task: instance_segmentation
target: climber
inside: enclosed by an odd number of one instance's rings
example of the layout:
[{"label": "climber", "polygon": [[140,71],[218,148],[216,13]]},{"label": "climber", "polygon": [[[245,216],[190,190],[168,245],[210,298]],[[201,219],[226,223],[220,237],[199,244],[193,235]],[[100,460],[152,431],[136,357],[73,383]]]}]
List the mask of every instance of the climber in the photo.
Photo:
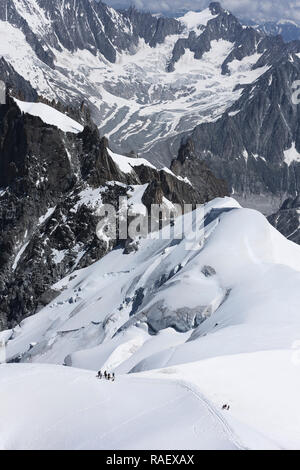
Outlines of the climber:
[{"label": "climber", "polygon": [[104,374],[104,378],[107,379],[107,372],[105,370]]},{"label": "climber", "polygon": [[100,371],[98,371],[98,373],[97,377],[100,379],[102,379],[102,372]]},{"label": "climber", "polygon": [[230,410],[230,406],[226,404],[224,404],[222,408],[222,410],[226,410],[229,411]]}]

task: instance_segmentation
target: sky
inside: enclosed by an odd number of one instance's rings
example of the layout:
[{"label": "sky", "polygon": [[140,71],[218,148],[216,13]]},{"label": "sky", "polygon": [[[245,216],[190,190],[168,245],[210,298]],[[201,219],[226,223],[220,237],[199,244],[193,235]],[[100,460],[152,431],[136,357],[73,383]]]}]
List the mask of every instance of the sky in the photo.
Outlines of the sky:
[{"label": "sky", "polygon": [[[300,0],[224,0],[220,2],[223,7],[229,10],[237,16],[241,18],[250,19],[257,21],[268,20],[289,19],[300,23]],[[164,14],[171,15],[182,10],[184,7],[188,10],[200,10],[207,7],[210,1],[206,0],[104,0],[104,2],[116,8],[127,7],[134,4],[137,8],[155,12],[163,12]]]}]

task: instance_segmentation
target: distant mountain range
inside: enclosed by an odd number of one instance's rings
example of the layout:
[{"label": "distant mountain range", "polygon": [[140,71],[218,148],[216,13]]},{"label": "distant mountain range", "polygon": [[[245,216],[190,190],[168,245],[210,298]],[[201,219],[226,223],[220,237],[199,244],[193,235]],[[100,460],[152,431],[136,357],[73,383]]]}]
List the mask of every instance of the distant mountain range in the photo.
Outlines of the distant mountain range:
[{"label": "distant mountain range", "polygon": [[[238,18],[243,25],[252,27],[265,34],[273,36],[280,35],[283,37],[284,41],[289,42],[295,40],[300,40],[300,24],[291,19],[283,19],[275,21],[273,20],[257,21],[240,17]],[[169,15],[174,18],[179,18],[185,15],[189,10],[185,8],[184,9],[173,12]],[[202,10],[195,10],[195,12],[199,12]],[[158,14],[158,16],[162,16],[162,14]]]},{"label": "distant mountain range", "polygon": [[276,22],[272,21],[268,21],[257,24],[255,21],[243,21],[244,24],[248,25],[253,27],[259,31],[267,35],[275,36],[277,35],[281,35],[285,42],[288,42],[296,40],[300,40],[300,25],[292,20],[280,20]]}]

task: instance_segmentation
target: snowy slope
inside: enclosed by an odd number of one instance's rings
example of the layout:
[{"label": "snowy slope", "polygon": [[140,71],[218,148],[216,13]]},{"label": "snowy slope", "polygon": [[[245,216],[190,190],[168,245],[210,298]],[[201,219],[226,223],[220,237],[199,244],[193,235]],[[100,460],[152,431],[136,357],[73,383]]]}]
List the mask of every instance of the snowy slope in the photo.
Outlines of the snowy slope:
[{"label": "snowy slope", "polygon": [[207,26],[208,21],[209,21],[217,16],[218,15],[213,15],[210,9],[206,8],[205,10],[199,12],[191,11],[187,12],[184,16],[178,18],[178,20],[184,24],[189,32],[192,31],[197,32],[195,33],[200,33],[199,29],[203,26]]},{"label": "snowy slope", "polygon": [[[213,414],[199,397],[185,387],[175,383],[157,380],[141,379],[127,376],[121,377],[114,383],[96,380],[93,373],[54,366],[17,366],[0,366],[0,377],[1,397],[0,450],[28,449],[64,449],[119,449],[193,449],[197,448],[233,450],[238,448],[238,444],[230,430],[217,414]],[[16,392],[11,394],[12,386]],[[124,397],[126,397],[126,405],[124,408]],[[28,426],[29,421],[34,424]]]},{"label": "snowy slope", "polygon": [[[55,288],[64,290],[54,302],[10,332],[5,332],[7,359],[19,357],[22,363],[61,364],[95,371],[101,368],[115,371],[122,384],[122,390],[128,386],[143,386],[139,378],[154,379],[175,381],[174,388],[185,386],[201,396],[208,407],[212,406],[232,431],[234,445],[249,448],[299,448],[300,415],[297,394],[299,387],[299,367],[295,357],[300,321],[299,310],[300,248],[284,238],[257,212],[241,208],[232,198],[211,201],[205,208],[205,234],[196,239],[190,239],[196,223],[187,216],[183,218],[188,229],[185,238],[176,242],[175,237],[180,233],[182,218],[177,219],[171,239],[140,240],[139,252],[125,255],[117,248],[95,264],[58,283]],[[210,446],[212,441],[196,443],[190,436],[188,427],[180,445],[173,434],[160,445],[164,447]],[[117,383],[111,407],[118,410],[116,430],[123,420],[124,407],[120,403]],[[128,449],[133,443],[115,441],[112,432],[108,441],[101,441],[103,446],[110,444]],[[43,446],[46,441],[31,439],[27,443],[20,438],[15,446]],[[202,417],[203,408],[194,417],[200,420],[200,433],[210,425]],[[14,374],[12,366],[2,366],[4,385],[8,374]],[[75,383],[86,373],[62,370],[62,374],[78,374]],[[171,419],[181,420],[184,413],[179,407]],[[159,401],[166,395],[159,382],[157,389]],[[26,378],[26,364],[19,364],[20,372],[24,366],[24,383],[31,387]],[[230,412],[221,412],[224,402],[231,405]],[[147,435],[149,447],[160,444]],[[44,366],[37,367],[37,377],[45,373]],[[6,385],[7,397],[14,383],[14,379]],[[214,436],[216,449],[225,443]],[[96,445],[92,439],[81,445],[87,447]],[[76,441],[66,441],[65,446],[78,446]],[[48,434],[54,439],[55,432],[50,424]],[[131,371],[137,373],[127,378],[120,375]],[[58,436],[54,446],[61,445],[62,441]],[[135,388],[131,395],[142,396]],[[203,209],[199,208],[199,221],[203,216]],[[13,436],[18,436],[18,429],[14,427]],[[46,383],[41,389],[43,395],[47,387]],[[145,442],[134,441],[144,447]],[[96,382],[92,387],[103,387]],[[185,399],[188,411],[190,402]],[[140,405],[136,403],[137,415]],[[7,441],[3,446],[13,445]]]},{"label": "snowy slope", "polygon": [[223,415],[234,434],[238,436],[240,445],[248,449],[263,450],[279,450],[290,449],[299,450],[300,409],[298,394],[300,384],[299,361],[297,366],[293,360],[293,353],[289,350],[276,350],[272,351],[260,351],[247,354],[237,354],[230,356],[217,356],[211,359],[170,367],[137,375],[154,379],[165,379],[168,383],[171,379],[175,383],[184,383],[194,390],[200,390],[203,397],[217,410],[221,410],[224,403],[230,405],[230,410]]},{"label": "snowy slope", "polygon": [[111,157],[117,165],[119,167],[120,171],[126,174],[131,173],[134,169],[135,166],[143,166],[141,165],[147,166],[153,169],[156,169],[156,167],[146,160],[142,158],[132,158],[121,155],[115,153],[110,150],[108,150],[108,152]]},{"label": "snowy slope", "polygon": [[15,99],[15,101],[19,108],[23,113],[32,115],[38,117],[47,124],[55,126],[60,129],[64,132],[78,133],[83,131],[83,126],[78,123],[69,117],[53,108],[45,104],[41,103],[29,103]]}]

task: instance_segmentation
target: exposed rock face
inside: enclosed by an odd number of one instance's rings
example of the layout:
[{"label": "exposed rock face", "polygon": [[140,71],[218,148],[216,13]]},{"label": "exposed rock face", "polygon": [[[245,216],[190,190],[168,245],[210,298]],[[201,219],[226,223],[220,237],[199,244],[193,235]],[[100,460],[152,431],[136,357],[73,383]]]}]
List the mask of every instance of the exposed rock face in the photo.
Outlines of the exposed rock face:
[{"label": "exposed rock face", "polygon": [[204,201],[202,196],[199,191],[195,190],[189,183],[182,181],[163,171],[157,172],[157,177],[153,178],[143,196],[143,202],[147,208],[154,204],[162,204],[164,196],[173,203],[181,205],[186,204],[190,204],[194,205],[203,203]]},{"label": "exposed rock face", "polygon": [[[168,67],[169,71],[174,71],[174,65],[184,54],[187,49],[194,53],[196,59],[201,59],[204,53],[209,51],[211,48],[211,41],[220,39],[227,40],[233,43],[240,39],[243,29],[241,24],[233,15],[222,9],[219,3],[214,2],[210,4],[210,10],[213,15],[217,15],[216,18],[211,19],[202,34],[197,36],[194,31],[190,33],[188,39],[179,39],[174,47],[172,58]],[[245,43],[248,38],[245,37]],[[256,36],[260,36],[258,32]]]},{"label": "exposed rock face", "polygon": [[172,161],[171,169],[175,174],[182,177],[186,177],[201,194],[201,199],[205,202],[210,201],[213,194],[217,194],[221,197],[228,196],[230,192],[227,183],[223,180],[216,178],[205,162],[196,157],[194,150],[194,145],[192,140],[189,140],[186,145],[181,148],[177,159]]},{"label": "exposed rock face", "polygon": [[[57,192],[69,190],[74,179],[71,173],[71,165],[63,142],[64,136],[62,132],[57,129],[51,129],[40,120],[29,115],[23,116],[19,109],[9,97],[6,105],[0,107],[0,150],[1,154],[0,163],[0,186],[4,188],[11,187],[15,195],[21,195],[25,192],[29,195],[36,194],[42,189],[46,200],[54,196]],[[39,179],[43,174],[45,178]]]},{"label": "exposed rock face", "polygon": [[253,84],[245,86],[241,97],[218,121],[197,126],[191,135],[186,138],[180,150],[180,154],[189,153],[189,149],[193,147],[193,155],[200,159],[205,161],[216,175],[226,180],[237,195],[255,195],[259,196],[270,195],[283,199],[288,195],[295,196],[299,189],[300,165],[296,157],[300,151],[300,130],[299,126],[300,112],[300,107],[293,103],[292,97],[293,91],[292,84],[299,78],[300,70],[300,59],[292,52],[289,59],[280,61],[272,67]]},{"label": "exposed rock face", "polygon": [[279,20],[278,22],[274,22],[270,21],[259,24],[252,21],[245,21],[245,24],[249,25],[256,29],[260,32],[265,34],[269,36],[270,35],[274,36],[281,35],[285,42],[288,42],[296,40],[300,40],[300,26],[295,22],[291,20]]},{"label": "exposed rock face", "polygon": [[53,49],[59,51],[65,50],[72,52],[79,50],[86,50],[95,55],[99,52],[110,62],[115,63],[118,51],[125,50],[129,51],[136,47],[140,38],[144,38],[146,43],[153,47],[165,40],[166,36],[173,34],[179,34],[183,28],[179,22],[171,18],[156,18],[149,14],[138,12],[134,7],[126,11],[117,12],[100,1],[90,0],[70,0],[66,3],[59,0],[36,0],[34,3],[26,0],[16,0],[8,1],[4,0],[0,6],[0,19],[8,22],[22,31],[27,41],[31,46],[40,60],[53,68],[55,67]]},{"label": "exposed rock face", "polygon": [[18,96],[23,99],[30,102],[35,102],[38,97],[37,92],[33,88],[29,82],[16,72],[12,66],[8,63],[6,61],[3,57],[0,57],[0,80],[4,82],[8,88],[9,88],[13,91],[15,96]]},{"label": "exposed rock face", "polygon": [[278,212],[270,216],[268,219],[271,224],[288,239],[300,245],[300,197],[298,196],[294,199],[290,198],[286,200]]},{"label": "exposed rock face", "polygon": [[[98,260],[119,243],[117,239],[99,239],[96,234],[96,228],[100,219],[99,208],[104,204],[112,204],[118,212],[119,197],[124,196],[136,185],[148,185],[143,198],[145,206],[160,202],[166,197],[170,202],[195,204],[203,202],[200,193],[174,175],[145,166],[138,166],[130,173],[123,173],[108,152],[108,140],[100,137],[97,128],[91,124],[78,134],[66,133],[55,127],[44,123],[40,118],[22,113],[12,98],[7,95],[7,104],[0,107],[0,314],[1,329],[13,325],[34,312],[57,295],[54,283],[77,269],[86,267]],[[129,239],[124,248],[128,253],[136,249]]]},{"label": "exposed rock face", "polygon": [[[0,187],[5,188],[1,193],[0,201],[1,213],[0,252],[1,279],[0,284],[1,298],[0,309],[2,321],[14,322],[33,312],[39,303],[39,299],[52,284],[77,266],[89,265],[105,254],[110,247],[96,238],[96,226],[99,219],[95,214],[95,208],[89,206],[89,202],[80,205],[80,195],[88,188],[96,188],[109,181],[115,180],[135,182],[136,178],[130,178],[122,175],[108,155],[105,141],[101,140],[96,129],[86,128],[80,135],[66,134],[54,127],[47,125],[38,118],[28,115],[23,115],[13,101],[9,97],[7,104],[0,107]],[[104,198],[118,200],[113,188],[108,190]]]},{"label": "exposed rock face", "polygon": [[144,13],[139,11],[134,7],[132,7],[127,10],[121,12],[124,18],[128,18],[132,26],[134,36],[137,38],[143,38],[147,44],[153,47],[164,42],[167,36],[171,35],[180,34],[184,29],[182,24],[176,20],[172,18],[161,17],[157,18],[149,13]]},{"label": "exposed rock face", "polygon": [[[39,59],[50,67],[54,67],[54,56],[45,41],[36,34],[30,26],[24,16],[24,12],[27,8],[27,20],[31,15],[34,22],[33,11],[28,10],[28,2],[22,0],[8,1],[6,0],[1,2],[0,7],[0,20],[9,22],[13,26],[19,29],[24,35],[28,44],[30,44]],[[38,29],[42,32],[42,25]],[[43,19],[43,16],[39,17]],[[35,12],[36,15],[38,12]]]}]

